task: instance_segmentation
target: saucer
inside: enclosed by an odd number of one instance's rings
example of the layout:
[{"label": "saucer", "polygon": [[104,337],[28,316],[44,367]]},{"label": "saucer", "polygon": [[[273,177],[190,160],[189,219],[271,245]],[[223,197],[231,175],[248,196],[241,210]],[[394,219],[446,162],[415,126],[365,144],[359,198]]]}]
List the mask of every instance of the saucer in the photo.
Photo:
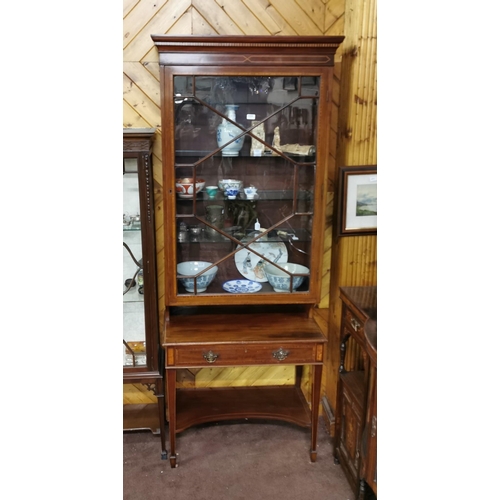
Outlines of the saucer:
[{"label": "saucer", "polygon": [[233,293],[253,293],[261,290],[262,286],[260,283],[254,281],[246,280],[231,280],[223,283],[223,289],[228,292]]}]

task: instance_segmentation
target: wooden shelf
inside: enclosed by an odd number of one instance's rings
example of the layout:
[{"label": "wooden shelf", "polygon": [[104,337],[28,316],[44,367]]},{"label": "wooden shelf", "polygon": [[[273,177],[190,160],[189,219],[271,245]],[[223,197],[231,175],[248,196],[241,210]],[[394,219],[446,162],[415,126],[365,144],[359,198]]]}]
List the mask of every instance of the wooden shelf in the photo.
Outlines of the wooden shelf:
[{"label": "wooden shelf", "polygon": [[293,386],[267,386],[265,387],[249,387],[202,389],[187,389],[177,390],[177,413],[176,432],[178,433],[193,425],[216,421],[242,419],[266,419],[286,421],[304,427],[311,427],[311,415],[308,403],[299,387]]}]

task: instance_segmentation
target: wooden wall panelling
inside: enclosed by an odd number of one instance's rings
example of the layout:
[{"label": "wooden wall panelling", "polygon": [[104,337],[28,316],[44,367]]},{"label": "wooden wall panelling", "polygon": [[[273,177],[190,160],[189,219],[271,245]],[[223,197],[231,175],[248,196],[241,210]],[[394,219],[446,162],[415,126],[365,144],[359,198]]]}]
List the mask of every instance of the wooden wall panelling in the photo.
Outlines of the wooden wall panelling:
[{"label": "wooden wall panelling", "polygon": [[254,14],[266,28],[270,35],[296,35],[295,31],[271,4],[266,0],[241,0]]},{"label": "wooden wall panelling", "polygon": [[346,0],[345,33],[346,37],[341,47],[343,70],[341,82],[342,105],[339,117],[339,140],[338,155],[339,165],[352,165],[377,164],[377,114],[376,79],[377,59],[376,0]]},{"label": "wooden wall panelling", "polygon": [[[310,35],[319,36],[324,35],[323,29],[319,27],[315,21],[317,18],[316,14],[309,9],[305,10],[302,8],[301,4],[307,6],[308,2],[307,1],[303,2],[299,0],[269,0],[269,4],[273,6],[274,8],[292,28],[297,35],[306,36]],[[324,20],[320,20],[320,26],[324,24]]]},{"label": "wooden wall panelling", "polygon": [[337,0],[325,0],[325,8],[324,31],[324,35],[330,36],[341,35],[345,35],[344,24],[345,2]]},{"label": "wooden wall panelling", "polygon": [[[163,0],[154,1],[150,0],[141,0],[124,20],[124,61],[140,61],[150,52],[154,45],[151,39],[151,34],[157,33],[159,34],[169,32],[170,28],[174,25],[191,6],[191,0],[177,0],[173,1]],[[141,8],[143,2],[147,8]]]},{"label": "wooden wall panelling", "polygon": [[156,404],[157,400],[156,396],[142,384],[123,384],[123,404]]},{"label": "wooden wall panelling", "polygon": [[[376,0],[345,0],[344,29],[345,39],[341,47],[342,55],[342,71],[340,81],[341,106],[339,108],[337,154],[333,175],[337,181],[338,166],[350,166],[372,164],[377,164],[377,122],[376,71],[377,31]],[[330,280],[330,302],[328,342],[326,365],[326,399],[330,406],[336,401],[336,388],[338,375],[339,351],[331,346],[338,346],[340,341],[341,302],[339,298],[339,286],[352,286],[377,285],[377,236],[353,236],[338,238],[334,236],[332,247],[332,258]],[[354,364],[359,363],[359,354],[348,347],[345,361]],[[335,212],[338,207],[338,200],[335,204]]]}]

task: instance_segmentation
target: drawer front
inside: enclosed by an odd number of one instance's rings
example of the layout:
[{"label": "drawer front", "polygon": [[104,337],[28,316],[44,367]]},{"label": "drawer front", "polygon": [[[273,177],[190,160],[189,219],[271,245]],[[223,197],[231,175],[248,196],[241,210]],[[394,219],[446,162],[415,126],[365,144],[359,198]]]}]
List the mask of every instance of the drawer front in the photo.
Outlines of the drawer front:
[{"label": "drawer front", "polygon": [[323,359],[323,344],[309,343],[311,344],[300,344],[252,345],[246,344],[236,345],[173,346],[167,348],[167,367],[189,367],[247,365],[299,364],[321,363]]},{"label": "drawer front", "polygon": [[348,329],[351,334],[358,338],[364,338],[364,322],[360,318],[355,315],[351,309],[345,307],[344,316],[344,327]]}]

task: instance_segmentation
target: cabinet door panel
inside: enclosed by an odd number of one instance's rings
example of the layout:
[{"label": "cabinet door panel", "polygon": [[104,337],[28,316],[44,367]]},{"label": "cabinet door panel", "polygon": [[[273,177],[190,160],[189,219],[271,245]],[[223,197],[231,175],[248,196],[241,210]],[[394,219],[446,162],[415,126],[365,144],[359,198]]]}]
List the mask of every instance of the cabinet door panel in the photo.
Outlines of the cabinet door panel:
[{"label": "cabinet door panel", "polygon": [[[174,286],[176,296],[205,293],[216,294],[225,293],[223,284],[231,280],[251,279],[263,284],[256,294],[274,294],[282,288],[270,284],[265,265],[287,263],[295,266],[280,266],[275,272],[282,275],[283,281],[297,284],[282,291],[308,294],[310,287],[310,277],[317,180],[316,149],[320,76],[304,77],[292,74],[288,76],[242,76],[178,75],[173,77],[174,142],[175,212],[176,258],[177,282]],[[187,262],[209,263],[216,272],[204,287],[203,274],[199,268],[187,275],[179,266],[188,268]],[[248,258],[243,269],[240,263],[242,252]],[[252,188],[257,194],[248,194],[248,188]],[[237,188],[234,194],[227,188]]]},{"label": "cabinet door panel", "polygon": [[123,366],[147,366],[145,326],[145,314],[143,288],[142,241],[138,169],[138,162],[136,158],[124,158],[123,185],[123,281],[124,285],[123,306]]},{"label": "cabinet door panel", "polygon": [[353,478],[357,479],[359,473],[362,425],[362,419],[361,410],[348,391],[344,391],[342,402],[342,417],[340,441],[340,451],[343,456],[343,461],[348,468]]}]

